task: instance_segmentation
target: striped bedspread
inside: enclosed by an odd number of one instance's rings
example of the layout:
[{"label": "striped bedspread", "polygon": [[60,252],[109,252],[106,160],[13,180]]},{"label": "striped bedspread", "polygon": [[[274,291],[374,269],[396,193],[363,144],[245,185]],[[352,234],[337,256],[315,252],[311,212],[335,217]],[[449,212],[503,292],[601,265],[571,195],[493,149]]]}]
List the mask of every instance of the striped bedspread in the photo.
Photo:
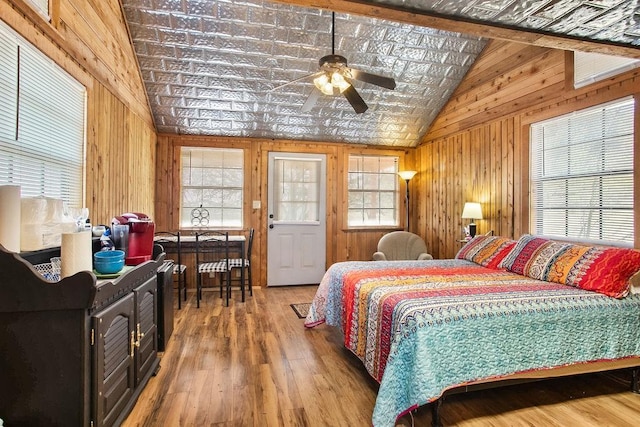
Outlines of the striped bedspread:
[{"label": "striped bedspread", "polygon": [[349,262],[335,263],[326,273],[315,295],[305,326],[312,327],[324,323],[341,328],[345,346],[361,359],[368,371],[380,384],[373,415],[373,426],[393,426],[397,418],[409,410],[437,399],[448,389],[482,379],[498,378],[509,374],[601,360],[611,360],[640,355],[640,294],[618,299],[560,284],[540,281],[505,271],[489,269],[465,260],[438,260],[432,261]]}]

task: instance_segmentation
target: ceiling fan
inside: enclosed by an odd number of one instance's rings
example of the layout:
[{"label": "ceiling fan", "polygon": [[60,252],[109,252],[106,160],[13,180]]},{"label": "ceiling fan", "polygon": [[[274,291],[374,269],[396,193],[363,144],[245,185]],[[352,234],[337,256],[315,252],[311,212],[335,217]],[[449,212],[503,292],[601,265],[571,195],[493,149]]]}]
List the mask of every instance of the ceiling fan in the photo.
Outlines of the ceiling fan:
[{"label": "ceiling fan", "polygon": [[301,108],[303,112],[307,112],[311,110],[321,95],[344,95],[357,114],[365,113],[368,108],[368,106],[354,87],[351,81],[356,80],[393,90],[396,86],[396,81],[392,78],[386,77],[369,73],[349,67],[348,66],[347,59],[343,56],[335,54],[335,12],[332,12],[332,54],[324,56],[319,60],[319,71],[276,87],[271,90],[276,90],[283,87],[301,80],[312,78],[316,89],[313,90]]}]

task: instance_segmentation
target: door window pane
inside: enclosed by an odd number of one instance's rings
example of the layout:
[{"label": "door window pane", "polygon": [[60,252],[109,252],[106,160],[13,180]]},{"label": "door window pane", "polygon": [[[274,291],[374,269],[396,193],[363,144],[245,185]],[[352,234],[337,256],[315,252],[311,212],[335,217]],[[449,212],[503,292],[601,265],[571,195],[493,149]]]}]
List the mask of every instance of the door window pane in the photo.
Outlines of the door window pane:
[{"label": "door window pane", "polygon": [[318,222],[320,218],[320,189],[321,179],[320,172],[321,162],[313,160],[299,159],[283,159],[275,158],[274,163],[274,195],[274,221],[309,222]]}]

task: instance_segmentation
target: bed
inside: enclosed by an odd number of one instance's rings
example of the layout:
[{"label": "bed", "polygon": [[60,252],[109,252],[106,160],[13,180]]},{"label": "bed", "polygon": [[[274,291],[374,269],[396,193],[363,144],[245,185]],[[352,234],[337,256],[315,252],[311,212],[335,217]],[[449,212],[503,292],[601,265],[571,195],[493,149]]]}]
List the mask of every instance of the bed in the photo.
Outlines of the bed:
[{"label": "bed", "polygon": [[[445,391],[475,384],[521,378],[537,378],[640,366],[640,294],[630,293],[630,279],[640,268],[640,252],[627,249],[593,247],[552,241],[528,235],[516,242],[502,237],[477,236],[452,260],[411,261],[342,262],[332,265],[324,276],[311,305],[305,326],[311,328],[323,323],[339,328],[344,336],[344,345],[361,360],[369,373],[380,384],[372,418],[373,426],[393,426],[400,416],[424,404],[438,401]],[[634,369],[633,388],[638,389],[638,369]],[[433,424],[440,424],[436,411]]]}]

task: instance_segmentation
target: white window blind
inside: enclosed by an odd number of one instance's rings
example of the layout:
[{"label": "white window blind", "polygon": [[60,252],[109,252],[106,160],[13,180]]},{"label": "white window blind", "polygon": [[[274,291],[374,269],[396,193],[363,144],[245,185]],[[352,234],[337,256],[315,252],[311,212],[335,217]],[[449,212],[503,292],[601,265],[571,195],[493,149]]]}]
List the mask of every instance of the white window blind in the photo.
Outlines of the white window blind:
[{"label": "white window blind", "polygon": [[348,225],[353,227],[364,226],[395,226],[399,225],[398,204],[398,157],[386,156],[371,156],[349,155],[348,184]]},{"label": "white window blind", "polygon": [[534,234],[566,237],[597,241],[634,243],[633,190],[633,174],[634,104],[633,98],[627,98],[615,102],[583,110],[531,125],[530,159],[531,163],[531,229]]},{"label": "white window blind", "polygon": [[32,5],[34,9],[38,11],[39,13],[48,18],[50,16],[49,9],[49,0],[28,0],[28,2]]},{"label": "white window blind", "polygon": [[16,184],[21,186],[22,197],[44,196],[63,199],[70,207],[82,207],[84,203],[84,164],[85,88],[53,62],[3,24],[0,24],[0,117],[2,121],[0,128],[0,184]]},{"label": "white window blind", "polygon": [[243,186],[244,172],[243,149],[228,149],[181,147],[181,195],[180,228],[192,227],[199,228],[230,228],[243,227]]},{"label": "white window blind", "polygon": [[640,66],[640,60],[633,58],[629,58],[586,52],[574,51],[574,87],[579,88],[595,82],[603,80],[639,66]]},{"label": "white window blind", "polygon": [[14,38],[9,36],[0,26],[0,101],[0,140],[15,140],[17,129],[18,75],[18,46]]}]

